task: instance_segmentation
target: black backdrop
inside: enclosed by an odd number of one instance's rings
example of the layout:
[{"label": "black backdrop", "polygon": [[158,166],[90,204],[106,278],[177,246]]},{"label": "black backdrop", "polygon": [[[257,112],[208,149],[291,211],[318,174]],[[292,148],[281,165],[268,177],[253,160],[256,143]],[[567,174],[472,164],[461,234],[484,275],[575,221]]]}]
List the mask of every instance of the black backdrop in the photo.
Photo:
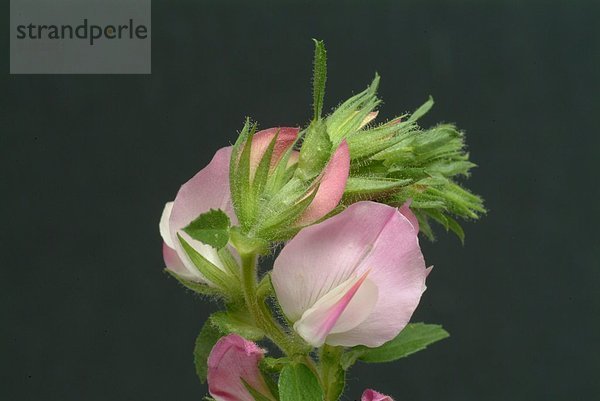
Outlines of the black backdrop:
[{"label": "black backdrop", "polygon": [[422,242],[427,260],[436,266],[414,320],[442,323],[453,337],[396,364],[357,367],[350,374],[348,400],[357,398],[366,385],[394,395],[399,400],[591,400],[600,397],[599,299],[600,271],[598,264],[598,146],[597,118],[600,84],[600,7],[577,1],[527,3],[511,2],[374,2],[370,4],[270,3],[237,4],[153,0],[153,57],[152,76],[9,76],[7,59],[2,80],[2,127],[0,151],[2,186],[1,270],[1,400],[199,400],[206,390],[195,377],[191,355],[195,335],[214,305],[203,303],[162,273],[161,243],[157,225],[164,202],[172,199],[179,185],[206,164],[215,150],[233,141],[247,114],[263,126],[303,124],[310,118],[311,37],[324,38],[330,54],[327,108],[365,87],[377,70],[382,76],[383,119],[419,106],[431,93],[437,104],[423,122],[453,121],[467,131],[472,159],[480,165],[467,185],[484,196],[491,213],[477,224],[466,224],[466,245],[440,230],[437,243]]}]

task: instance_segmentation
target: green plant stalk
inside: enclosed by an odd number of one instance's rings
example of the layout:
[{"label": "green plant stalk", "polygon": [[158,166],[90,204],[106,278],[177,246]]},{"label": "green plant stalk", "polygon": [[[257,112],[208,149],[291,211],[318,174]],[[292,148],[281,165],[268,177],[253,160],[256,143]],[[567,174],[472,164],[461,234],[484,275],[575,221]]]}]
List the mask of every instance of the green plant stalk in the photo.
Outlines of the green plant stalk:
[{"label": "green plant stalk", "polygon": [[257,269],[256,264],[257,254],[252,253],[241,255],[242,267],[242,284],[244,297],[247,308],[257,327],[263,331],[269,339],[283,351],[288,356],[294,356],[301,352],[291,339],[274,319],[266,307],[259,298],[257,292]]},{"label": "green plant stalk", "polygon": [[345,381],[343,375],[343,371],[340,364],[341,358],[343,351],[341,347],[336,347],[325,344],[320,350],[319,355],[319,378],[324,391],[324,401],[337,401],[343,392]]}]

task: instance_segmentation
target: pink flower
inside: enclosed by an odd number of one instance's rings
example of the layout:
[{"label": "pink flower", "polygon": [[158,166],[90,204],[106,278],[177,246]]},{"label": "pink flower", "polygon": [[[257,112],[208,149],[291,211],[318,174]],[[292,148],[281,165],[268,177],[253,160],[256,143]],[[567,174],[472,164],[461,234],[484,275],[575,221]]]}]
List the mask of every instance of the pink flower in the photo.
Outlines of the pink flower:
[{"label": "pink flower", "polygon": [[394,400],[390,397],[377,392],[371,389],[368,389],[363,392],[361,399],[361,401],[392,401]]},{"label": "pink flower", "polygon": [[220,339],[213,348],[208,359],[208,372],[207,379],[211,396],[218,401],[255,401],[244,385],[244,381],[255,390],[269,399],[275,400],[260,372],[258,365],[263,358],[265,351],[252,342],[246,340],[235,334],[230,334]]},{"label": "pink flower", "polygon": [[[181,235],[191,246],[207,260],[219,268],[225,269],[214,248],[193,239],[182,230],[195,218],[211,209],[220,209],[228,214],[234,225],[237,221],[232,203],[229,185],[229,167],[232,148],[226,147],[217,151],[210,163],[181,187],[173,202],[169,202],[165,205],[160,223],[160,230],[163,241],[163,257],[167,268],[186,279],[198,282],[207,282],[181,247],[177,235]],[[348,175],[350,159],[347,144],[343,143],[334,154],[318,181],[319,188],[312,202],[296,224],[309,224],[322,218],[337,206],[342,197]],[[258,131],[253,137],[251,152],[251,166],[257,166],[274,136],[278,134],[271,162],[272,167],[279,162],[285,153],[295,142],[299,132],[299,128],[281,127]],[[290,158],[290,163],[295,163],[298,157],[296,151]]]},{"label": "pink flower", "polygon": [[230,216],[233,222],[237,221],[233,209],[229,187],[229,161],[231,154],[231,146],[218,150],[210,163],[181,187],[174,201],[166,203],[160,222],[160,231],[164,242],[163,247],[163,257],[167,268],[184,278],[194,281],[207,282],[184,251],[177,237],[179,233],[188,243],[206,259],[217,267],[225,269],[215,249],[192,238],[181,230],[201,214],[207,212],[211,209],[221,209]]},{"label": "pink flower", "polygon": [[425,279],[428,273],[419,245],[414,217],[408,208],[399,209],[373,202],[360,202],[352,205],[340,214],[315,225],[305,228],[284,247],[274,264],[272,280],[278,300],[286,316],[294,323],[293,327],[304,340],[316,347],[325,344],[347,346],[363,345],[377,347],[392,339],[405,327],[418,304],[425,287]]}]

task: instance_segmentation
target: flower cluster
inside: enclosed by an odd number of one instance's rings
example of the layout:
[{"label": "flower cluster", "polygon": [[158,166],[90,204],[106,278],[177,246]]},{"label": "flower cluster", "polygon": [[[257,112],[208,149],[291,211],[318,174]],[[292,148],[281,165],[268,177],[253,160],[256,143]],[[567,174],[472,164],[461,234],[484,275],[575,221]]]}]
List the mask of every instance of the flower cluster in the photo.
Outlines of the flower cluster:
[{"label": "flower cluster", "polygon": [[[314,80],[314,116],[307,128],[279,127],[259,131],[248,120],[235,145],[218,150],[210,163],[181,187],[173,202],[166,203],[160,223],[164,259],[168,272],[191,290],[220,300],[225,309],[210,316],[199,334],[194,353],[197,371],[202,381],[207,379],[211,398],[218,401],[255,401],[338,400],[344,389],[346,371],[356,362],[386,362],[409,355],[448,335],[440,326],[409,322],[426,288],[426,279],[431,270],[426,264],[419,245],[419,231],[431,237],[430,219],[437,221],[463,238],[464,234],[454,217],[476,218],[484,211],[480,198],[460,186],[454,177],[467,174],[473,164],[468,161],[462,133],[449,124],[422,131],[415,121],[431,107],[431,101],[411,115],[400,116],[375,127],[378,77],[368,89],[343,103],[327,117],[322,117],[326,63],[323,42],[316,42]],[[283,243],[270,272],[257,268],[261,257],[273,252]],[[373,390],[364,391],[362,401],[383,401],[392,399]],[[279,349],[270,356],[256,343],[267,340]]]}]

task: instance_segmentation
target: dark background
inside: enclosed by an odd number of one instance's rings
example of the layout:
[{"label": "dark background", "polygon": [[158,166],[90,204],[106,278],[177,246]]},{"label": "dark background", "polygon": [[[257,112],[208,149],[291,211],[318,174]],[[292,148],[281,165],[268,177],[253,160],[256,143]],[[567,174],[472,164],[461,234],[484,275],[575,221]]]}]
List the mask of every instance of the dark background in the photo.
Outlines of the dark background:
[{"label": "dark background", "polygon": [[364,88],[377,70],[383,77],[380,94],[385,101],[380,117],[384,119],[418,107],[431,93],[437,105],[422,122],[454,121],[467,132],[472,159],[479,164],[467,186],[483,196],[491,213],[476,224],[466,224],[466,246],[440,229],[437,243],[422,242],[427,261],[436,266],[415,320],[444,324],[453,337],[396,364],[360,366],[351,371],[346,400],[356,399],[367,386],[406,400],[591,400],[600,397],[599,297],[598,178],[600,82],[600,6],[576,1],[527,3],[511,2],[372,2],[368,4],[272,3],[234,4],[153,0],[153,63],[151,76],[8,76],[8,59],[4,64],[0,157],[3,194],[0,268],[2,317],[0,400],[199,400],[206,390],[195,377],[191,354],[195,336],[214,305],[203,302],[164,274],[158,223],[164,202],[172,199],[180,185],[208,162],[216,149],[233,141],[247,114],[263,126],[305,124],[310,117],[311,37],[325,39],[329,52],[328,108]]}]

